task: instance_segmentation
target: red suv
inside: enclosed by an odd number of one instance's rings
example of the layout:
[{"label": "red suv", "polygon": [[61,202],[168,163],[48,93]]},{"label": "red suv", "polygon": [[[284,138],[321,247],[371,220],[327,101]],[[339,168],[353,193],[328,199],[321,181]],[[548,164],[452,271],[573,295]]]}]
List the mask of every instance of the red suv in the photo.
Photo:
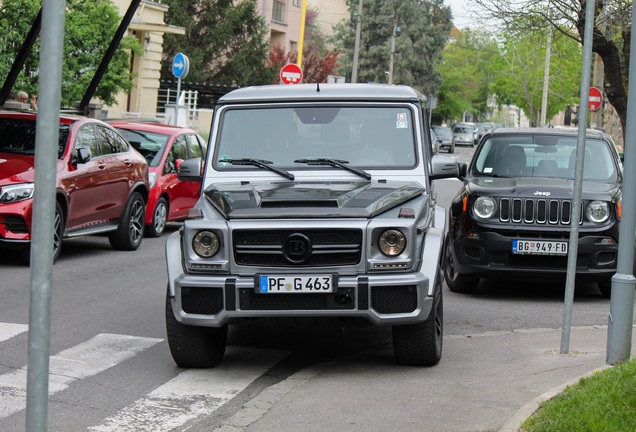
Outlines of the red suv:
[{"label": "red suv", "polygon": [[207,148],[205,140],[192,129],[168,125],[156,122],[141,122],[114,120],[108,123],[119,131],[146,159],[149,165],[149,182],[150,190],[145,220],[146,226],[145,234],[151,237],[160,237],[164,231],[167,222],[185,220],[188,210],[194,206],[200,195],[201,182],[195,181],[182,181],[177,178],[177,170],[180,164],[184,160],[195,158],[205,159]]},{"label": "red suv", "polygon": [[[56,203],[54,223],[54,260],[60,255],[62,239],[92,234],[108,234],[111,245],[118,250],[134,250],[138,248],[143,236],[143,218],[148,197],[148,170],[146,160],[137,152],[111,127],[100,120],[65,115],[60,117],[56,187]],[[30,250],[34,181],[36,114],[0,110],[0,248],[10,248],[22,251],[24,258],[29,260]]]}]

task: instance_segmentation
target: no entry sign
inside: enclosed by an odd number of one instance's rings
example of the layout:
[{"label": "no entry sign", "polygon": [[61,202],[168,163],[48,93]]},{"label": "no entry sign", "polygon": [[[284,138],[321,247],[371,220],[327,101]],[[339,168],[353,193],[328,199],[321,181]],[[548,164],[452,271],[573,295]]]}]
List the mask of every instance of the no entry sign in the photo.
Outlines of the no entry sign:
[{"label": "no entry sign", "polygon": [[588,108],[591,111],[595,111],[599,110],[602,105],[603,100],[603,96],[601,90],[595,87],[590,87],[589,91]]},{"label": "no entry sign", "polygon": [[280,71],[280,79],[281,83],[286,84],[297,84],[302,82],[303,75],[302,70],[299,65],[291,63],[282,67]]}]

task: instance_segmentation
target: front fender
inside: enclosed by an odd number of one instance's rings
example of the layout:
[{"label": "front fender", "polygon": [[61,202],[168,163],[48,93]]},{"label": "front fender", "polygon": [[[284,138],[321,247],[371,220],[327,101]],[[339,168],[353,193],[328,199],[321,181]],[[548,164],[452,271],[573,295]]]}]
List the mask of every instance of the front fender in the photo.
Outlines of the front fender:
[{"label": "front fender", "polygon": [[171,298],[175,297],[174,282],[175,280],[184,273],[183,261],[181,243],[181,233],[178,231],[171,234],[168,238],[165,245],[165,250],[167,267],[168,285],[168,291]]}]

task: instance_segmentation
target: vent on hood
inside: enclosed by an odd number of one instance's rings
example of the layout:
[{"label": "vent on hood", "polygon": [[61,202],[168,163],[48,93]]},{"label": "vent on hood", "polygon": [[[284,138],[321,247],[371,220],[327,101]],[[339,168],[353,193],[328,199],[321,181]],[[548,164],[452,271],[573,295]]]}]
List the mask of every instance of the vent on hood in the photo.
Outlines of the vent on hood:
[{"label": "vent on hood", "polygon": [[292,201],[261,201],[261,208],[306,208],[310,207],[327,208],[335,208],[339,207],[337,201],[333,200],[309,201],[305,201],[296,200]]}]

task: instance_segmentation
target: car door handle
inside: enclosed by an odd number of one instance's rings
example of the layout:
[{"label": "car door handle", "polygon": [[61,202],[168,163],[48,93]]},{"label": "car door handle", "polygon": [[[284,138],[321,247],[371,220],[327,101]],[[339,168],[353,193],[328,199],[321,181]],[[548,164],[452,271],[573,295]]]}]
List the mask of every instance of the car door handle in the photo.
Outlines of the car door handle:
[{"label": "car door handle", "polygon": [[99,169],[105,169],[106,165],[105,163],[100,163],[97,165]]},{"label": "car door handle", "polygon": [[132,161],[130,159],[126,159],[125,161],[124,159],[124,163],[126,166],[130,166],[132,165]]}]

